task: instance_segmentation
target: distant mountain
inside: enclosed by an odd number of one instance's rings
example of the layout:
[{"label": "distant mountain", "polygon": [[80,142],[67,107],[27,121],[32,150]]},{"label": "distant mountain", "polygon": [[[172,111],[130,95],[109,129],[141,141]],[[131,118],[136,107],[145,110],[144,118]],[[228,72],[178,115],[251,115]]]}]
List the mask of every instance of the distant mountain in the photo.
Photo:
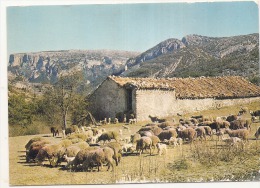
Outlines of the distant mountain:
[{"label": "distant mountain", "polygon": [[183,37],[181,41],[176,39],[169,39],[159,44],[134,58],[130,58],[127,62],[128,70],[122,73],[122,76],[139,77],[184,77],[209,76],[232,75],[238,75],[250,78],[259,76],[259,34],[252,34],[248,35],[244,35],[231,37],[224,37],[218,38],[195,35],[190,35]]},{"label": "distant mountain", "polygon": [[104,50],[69,50],[67,51],[47,51],[43,52],[27,53],[11,54],[9,58],[8,71],[9,83],[12,83],[12,85],[23,88],[31,88],[40,87],[39,84],[52,84],[56,82],[61,75],[68,75],[77,72],[83,72],[85,80],[84,81],[85,87],[91,90],[97,86],[104,79],[108,76],[114,74],[118,74],[124,71],[126,62],[129,58],[139,55],[135,52],[120,51]]},{"label": "distant mountain", "polygon": [[31,89],[35,92],[47,87],[42,84],[53,84],[59,79],[60,75],[69,75],[76,71],[84,74],[84,80],[81,87],[85,93],[93,91],[107,76],[112,75],[134,77],[185,77],[210,76],[233,75],[238,75],[247,77],[252,80],[255,79],[259,81],[259,34],[244,35],[231,37],[209,37],[197,35],[189,35],[182,38],[182,40],[174,39],[168,39],[140,54],[135,52],[104,50],[79,50],[57,51],[51,51],[28,53],[11,54],[9,58],[8,71],[9,83],[14,87]]}]

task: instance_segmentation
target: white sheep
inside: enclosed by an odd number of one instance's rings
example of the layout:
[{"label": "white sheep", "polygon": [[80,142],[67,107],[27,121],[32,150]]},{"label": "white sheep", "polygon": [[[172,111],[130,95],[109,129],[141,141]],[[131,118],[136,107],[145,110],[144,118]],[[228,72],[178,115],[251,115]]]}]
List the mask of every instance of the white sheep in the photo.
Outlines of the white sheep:
[{"label": "white sheep", "polygon": [[68,157],[66,153],[64,156],[64,157],[67,163],[66,168],[70,168],[68,167],[73,166],[74,161],[75,157]]},{"label": "white sheep", "polygon": [[120,123],[119,122],[118,118],[114,118],[114,124]]},{"label": "white sheep", "polygon": [[132,118],[134,119],[129,119],[129,124],[136,124],[137,122],[136,118]]},{"label": "white sheep", "polygon": [[112,123],[111,122],[111,118],[108,118],[108,124]]},{"label": "white sheep", "polygon": [[178,145],[177,140],[177,138],[171,137],[168,142],[170,144],[168,145],[173,145],[174,147]]},{"label": "white sheep", "polygon": [[156,147],[157,147],[159,156],[160,156],[164,153],[166,156],[167,152],[167,148],[166,144],[158,143],[157,142]]},{"label": "white sheep", "polygon": [[123,143],[122,150],[123,153],[129,153],[127,152],[133,153],[135,149],[135,146],[131,143],[125,143],[124,145]]}]

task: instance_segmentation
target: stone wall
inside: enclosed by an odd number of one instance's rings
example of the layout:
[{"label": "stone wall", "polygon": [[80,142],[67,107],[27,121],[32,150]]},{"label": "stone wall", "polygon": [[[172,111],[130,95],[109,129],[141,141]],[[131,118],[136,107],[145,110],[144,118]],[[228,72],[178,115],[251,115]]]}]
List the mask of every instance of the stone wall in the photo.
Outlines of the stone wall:
[{"label": "stone wall", "polygon": [[149,119],[148,115],[163,117],[173,115],[174,111],[173,112],[173,107],[176,102],[175,97],[175,91],[171,90],[136,90],[136,117],[138,121],[148,120]]},{"label": "stone wall", "polygon": [[100,85],[90,97],[90,109],[96,119],[99,120],[103,119],[106,117],[114,118],[117,112],[124,112],[126,109],[126,94],[125,90],[113,81],[107,79]]},{"label": "stone wall", "polygon": [[149,120],[149,115],[153,116],[164,117],[175,115],[178,113],[184,113],[193,112],[211,109],[215,109],[219,107],[237,105],[241,105],[249,103],[255,101],[260,101],[260,97],[249,98],[227,99],[221,99],[223,100],[218,99],[216,100],[212,98],[200,99],[175,99],[175,91],[149,90],[136,90],[136,112],[137,120],[140,121]]}]

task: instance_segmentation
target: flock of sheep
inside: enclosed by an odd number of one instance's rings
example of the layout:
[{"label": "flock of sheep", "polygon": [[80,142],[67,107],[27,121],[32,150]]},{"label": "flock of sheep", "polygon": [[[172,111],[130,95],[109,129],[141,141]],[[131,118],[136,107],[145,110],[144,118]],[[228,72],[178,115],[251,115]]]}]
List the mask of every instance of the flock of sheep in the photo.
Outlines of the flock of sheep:
[{"label": "flock of sheep", "polygon": [[[98,172],[104,165],[108,165],[107,170],[112,169],[119,164],[122,157],[134,154],[140,155],[148,150],[151,156],[156,149],[159,156],[167,154],[168,147],[182,146],[182,144],[195,142],[195,140],[206,141],[207,137],[213,139],[213,135],[217,135],[217,137],[231,146],[247,142],[249,137],[251,121],[256,121],[260,116],[260,110],[251,113],[253,119],[244,119],[243,114],[248,113],[248,109],[242,108],[238,115],[234,115],[218,117],[214,120],[200,116],[193,116],[187,119],[181,119],[177,122],[173,121],[168,121],[150,116],[152,123],[143,126],[135,133],[128,137],[123,137],[123,130],[113,131],[108,131],[94,127],[81,127],[73,126],[65,132],[64,138],[57,143],[51,143],[48,139],[41,137],[32,138],[26,145],[26,162],[35,162],[40,166],[47,158],[52,167],[61,165],[61,162],[66,162],[66,169],[74,171],[88,171],[97,168]],[[51,128],[54,137],[59,133],[55,128]],[[260,132],[259,126],[254,136],[258,139]],[[129,129],[125,124],[122,128]]]}]

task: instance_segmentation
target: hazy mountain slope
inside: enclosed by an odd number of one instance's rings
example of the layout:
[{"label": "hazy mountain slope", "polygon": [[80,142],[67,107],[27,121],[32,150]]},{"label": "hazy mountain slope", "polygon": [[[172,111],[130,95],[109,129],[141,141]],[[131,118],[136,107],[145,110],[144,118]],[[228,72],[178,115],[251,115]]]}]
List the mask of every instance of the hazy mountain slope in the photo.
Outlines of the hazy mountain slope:
[{"label": "hazy mountain slope", "polygon": [[[200,76],[208,76],[231,75],[239,75],[249,77],[259,76],[259,55],[258,51],[259,47],[259,34],[251,34],[249,35],[217,38],[194,35],[188,35],[182,39],[183,47],[155,57],[147,61],[144,61],[137,63],[127,71],[122,74],[122,76],[147,77],[177,77]],[[134,58],[131,59],[132,62],[138,62],[139,57],[146,56],[147,52],[145,52]],[[160,52],[160,44],[150,49],[150,53],[152,54],[151,50],[156,49]]]}]

